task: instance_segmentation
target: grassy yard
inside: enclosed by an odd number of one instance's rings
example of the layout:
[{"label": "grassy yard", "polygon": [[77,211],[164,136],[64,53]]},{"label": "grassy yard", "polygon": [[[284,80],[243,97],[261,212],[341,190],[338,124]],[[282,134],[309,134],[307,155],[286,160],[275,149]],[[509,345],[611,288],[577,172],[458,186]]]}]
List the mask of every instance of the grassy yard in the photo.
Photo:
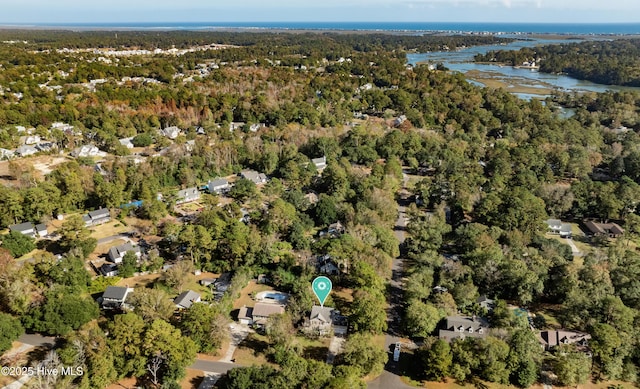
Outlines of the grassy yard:
[{"label": "grassy yard", "polygon": [[113,220],[109,222],[101,225],[89,227],[92,232],[91,236],[96,239],[100,239],[120,234],[121,233],[129,231],[129,227],[123,225],[119,220]]},{"label": "grassy yard", "polygon": [[118,284],[118,286],[126,286],[134,288],[140,288],[149,287],[159,280],[161,273],[156,273],[140,276],[127,278],[123,278]]},{"label": "grassy yard", "polygon": [[270,286],[262,284],[258,284],[254,281],[250,281],[248,285],[240,291],[240,296],[234,303],[233,308],[238,309],[244,306],[252,306],[256,303],[252,296],[260,292],[269,290],[273,289]]},{"label": "grassy yard", "polygon": [[251,333],[237,348],[234,353],[235,363],[245,366],[258,365],[263,365],[268,364],[274,366],[272,363],[268,362],[264,354],[268,346],[268,342],[265,336],[255,333]]}]

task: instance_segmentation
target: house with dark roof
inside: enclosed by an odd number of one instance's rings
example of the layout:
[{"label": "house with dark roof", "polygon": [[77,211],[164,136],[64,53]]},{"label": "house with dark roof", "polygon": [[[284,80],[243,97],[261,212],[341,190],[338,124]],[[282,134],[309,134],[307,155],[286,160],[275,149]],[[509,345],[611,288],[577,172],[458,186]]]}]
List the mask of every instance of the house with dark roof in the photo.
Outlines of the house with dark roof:
[{"label": "house with dark roof", "polygon": [[103,276],[108,277],[113,277],[118,275],[119,273],[117,265],[112,263],[104,263],[103,265],[98,268],[98,270]]},{"label": "house with dark roof", "polygon": [[228,180],[222,178],[218,178],[208,182],[207,188],[210,193],[213,193],[220,194],[228,192],[231,187],[231,186],[228,181]]},{"label": "house with dark roof", "polygon": [[48,231],[46,225],[42,223],[35,225],[35,229],[37,236],[41,237],[45,237],[48,235]]},{"label": "house with dark roof", "polygon": [[466,337],[476,337],[483,338],[487,336],[489,328],[489,324],[485,319],[475,316],[471,317],[459,316],[448,316],[443,322],[439,331],[439,338],[450,342],[453,340],[458,338],[463,339]]},{"label": "house with dark roof", "polygon": [[134,246],[132,243],[128,242],[127,243],[109,248],[108,256],[111,262],[118,264],[122,262],[124,257],[127,252],[133,252],[139,260],[141,256],[141,251],[139,246]]},{"label": "house with dark roof", "polygon": [[613,238],[619,237],[624,234],[624,229],[615,223],[599,223],[592,221],[588,221],[584,224],[593,236],[607,236]]},{"label": "house with dark roof", "polygon": [[121,309],[126,307],[126,300],[128,295],[133,292],[133,288],[113,286],[108,286],[103,294],[101,298],[100,304],[103,309]]},{"label": "house with dark roof", "polygon": [[311,310],[309,318],[305,323],[304,327],[306,332],[316,334],[320,336],[325,336],[332,333],[335,335],[346,335],[347,331],[347,320],[345,316],[341,315],[340,311],[330,307],[325,307],[314,305]]},{"label": "house with dark roof", "polygon": [[188,309],[195,303],[201,302],[201,298],[200,294],[190,290],[183,292],[174,299],[174,303],[178,309]]},{"label": "house with dark roof", "polygon": [[485,295],[481,295],[477,300],[477,302],[480,306],[488,311],[492,311],[495,306],[495,300],[489,298]]},{"label": "house with dark roof", "polygon": [[185,189],[178,191],[176,197],[176,204],[181,204],[196,201],[201,198],[200,197],[200,193],[197,187],[194,187]]},{"label": "house with dark roof", "polygon": [[539,332],[537,337],[542,347],[546,350],[565,344],[574,344],[580,347],[586,347],[591,337],[589,334],[564,330],[560,329],[561,330],[548,330]]},{"label": "house with dark roof", "polygon": [[30,236],[33,237],[35,236],[35,229],[34,225],[30,222],[27,222],[18,224],[10,225],[8,229],[12,232],[18,232],[24,235]]},{"label": "house with dark roof", "polygon": [[566,238],[570,238],[572,234],[572,226],[568,223],[564,223],[557,219],[549,219],[544,222],[548,225],[548,233],[560,235],[560,237]]},{"label": "house with dark roof", "polygon": [[93,226],[102,224],[110,221],[110,214],[109,210],[105,208],[102,208],[97,210],[91,211],[87,214],[82,217],[85,223],[85,226]]},{"label": "house with dark roof", "polygon": [[19,147],[15,150],[15,154],[19,156],[19,157],[23,157],[33,155],[37,153],[38,151],[35,147],[28,145],[24,145]]}]

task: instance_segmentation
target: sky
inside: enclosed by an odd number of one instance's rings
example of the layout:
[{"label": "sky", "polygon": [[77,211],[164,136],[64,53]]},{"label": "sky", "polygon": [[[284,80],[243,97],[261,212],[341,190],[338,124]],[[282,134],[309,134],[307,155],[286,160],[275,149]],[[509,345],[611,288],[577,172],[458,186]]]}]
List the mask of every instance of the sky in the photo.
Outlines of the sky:
[{"label": "sky", "polygon": [[301,21],[331,22],[350,21],[373,22],[491,22],[558,23],[640,23],[640,1],[636,0],[0,0],[0,24],[90,23],[183,22],[273,22]]}]

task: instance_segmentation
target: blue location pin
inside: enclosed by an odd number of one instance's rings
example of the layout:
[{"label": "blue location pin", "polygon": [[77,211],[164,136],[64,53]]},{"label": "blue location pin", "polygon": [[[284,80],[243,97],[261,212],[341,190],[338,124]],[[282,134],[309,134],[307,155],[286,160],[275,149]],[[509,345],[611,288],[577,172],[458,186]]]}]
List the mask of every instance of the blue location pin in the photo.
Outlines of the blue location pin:
[{"label": "blue location pin", "polygon": [[320,303],[322,307],[332,289],[332,283],[330,279],[324,276],[319,276],[313,280],[312,284],[312,288],[314,292]]}]

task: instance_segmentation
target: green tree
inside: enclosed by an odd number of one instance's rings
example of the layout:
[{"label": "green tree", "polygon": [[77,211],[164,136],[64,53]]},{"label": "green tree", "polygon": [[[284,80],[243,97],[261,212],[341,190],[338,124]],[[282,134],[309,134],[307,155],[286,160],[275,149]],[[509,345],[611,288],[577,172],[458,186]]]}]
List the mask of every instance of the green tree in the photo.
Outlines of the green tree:
[{"label": "green tree", "polygon": [[159,374],[155,378],[164,383],[173,381],[177,381],[184,377],[186,367],[190,365],[195,359],[197,348],[196,344],[189,338],[182,335],[180,331],[164,320],[158,319],[153,321],[147,330],[143,344],[143,350],[148,359],[148,367],[153,368],[153,363],[159,360],[162,368],[159,370]]},{"label": "green tree", "polygon": [[424,367],[424,372],[425,376],[428,380],[441,381],[449,376],[452,363],[451,347],[445,340],[437,339],[429,345],[425,345],[419,350],[419,354]]},{"label": "green tree", "polygon": [[108,323],[109,339],[108,343],[114,357],[114,366],[120,378],[132,376],[138,377],[144,375],[146,368],[146,359],[143,353],[142,346],[144,338],[145,324],[141,317],[132,312],[120,315],[117,315]]},{"label": "green tree", "polygon": [[381,373],[388,358],[387,353],[383,350],[376,346],[372,339],[371,335],[358,333],[350,336],[347,340],[344,347],[343,358],[344,362],[348,365],[360,367],[362,376],[370,375],[375,377]]},{"label": "green tree", "polygon": [[432,334],[440,320],[444,317],[444,313],[436,308],[432,304],[423,302],[417,299],[411,299],[406,311],[406,327],[411,336],[418,337],[426,337]]},{"label": "green tree", "polygon": [[387,329],[386,313],[385,312],[386,300],[382,291],[369,289],[362,289],[354,291],[354,300],[351,307],[351,314],[349,319],[355,331],[360,332],[368,332],[376,334],[383,332]]},{"label": "green tree", "polygon": [[175,310],[175,306],[167,293],[161,289],[145,289],[137,288],[128,298],[128,303],[133,307],[135,312],[141,316],[146,322],[151,322],[157,319],[168,320],[173,314]]},{"label": "green tree", "polygon": [[2,236],[2,244],[1,246],[9,251],[13,257],[18,258],[30,252],[36,248],[33,238],[16,231],[12,231],[8,234]]},{"label": "green tree", "polygon": [[137,268],[137,262],[138,258],[133,251],[129,251],[125,253],[123,258],[122,263],[119,268],[119,275],[125,278],[132,277],[135,272]]},{"label": "green tree", "polygon": [[24,333],[24,329],[21,324],[19,320],[15,318],[8,314],[0,312],[0,353],[3,353],[11,348],[12,342],[16,340]]},{"label": "green tree", "polygon": [[556,352],[556,357],[553,366],[553,371],[557,377],[559,385],[574,387],[586,383],[590,377],[591,369],[591,359],[583,352],[576,351],[574,347],[570,346],[561,345]]},{"label": "green tree", "polygon": [[228,326],[229,320],[220,311],[218,307],[205,304],[193,304],[183,317],[180,323],[180,328],[184,334],[193,340],[198,347],[199,351],[205,353],[213,354],[220,348],[222,344],[229,336]]}]

